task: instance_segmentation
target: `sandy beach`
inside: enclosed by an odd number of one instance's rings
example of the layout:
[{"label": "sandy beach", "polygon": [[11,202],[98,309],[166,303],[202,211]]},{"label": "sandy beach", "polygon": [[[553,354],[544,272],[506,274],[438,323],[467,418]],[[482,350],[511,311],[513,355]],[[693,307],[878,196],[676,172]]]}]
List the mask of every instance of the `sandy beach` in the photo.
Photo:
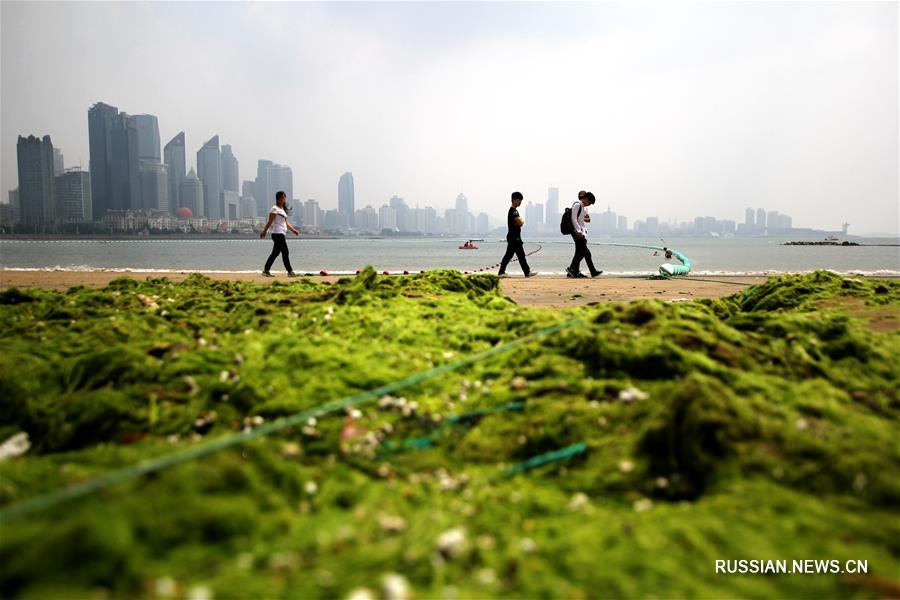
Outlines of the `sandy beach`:
[{"label": "sandy beach", "polygon": [[[560,277],[537,277],[529,279],[510,277],[502,281],[503,292],[522,306],[567,307],[599,302],[625,301],[643,298],[655,298],[667,300],[684,300],[727,296],[766,279],[762,277],[687,278],[664,280],[617,277],[602,277],[595,280],[573,280]],[[97,288],[106,286],[113,279],[124,276],[140,279],[155,277],[167,277],[176,281],[184,280],[190,273],[152,272],[79,271],[30,271],[0,270],[0,289],[17,288],[44,288],[62,290],[78,285]],[[292,280],[281,274],[272,279],[257,274],[207,273],[208,278],[216,279],[252,281],[258,283],[287,282]],[[313,279],[324,281],[335,281],[340,278],[336,276],[321,277],[317,276]]]}]

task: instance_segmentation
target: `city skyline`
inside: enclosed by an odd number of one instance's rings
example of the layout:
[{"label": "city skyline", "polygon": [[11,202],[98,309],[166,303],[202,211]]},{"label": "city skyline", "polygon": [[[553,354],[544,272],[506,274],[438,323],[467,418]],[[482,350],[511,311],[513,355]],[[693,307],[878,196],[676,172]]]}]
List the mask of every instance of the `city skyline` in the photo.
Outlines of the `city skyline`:
[{"label": "city skyline", "polygon": [[[16,188],[14,144],[17,134],[51,135],[71,163],[87,165],[87,140],[82,123],[84,108],[99,99],[141,114],[157,114],[162,140],[185,131],[191,151],[215,134],[230,145],[248,173],[260,157],[293,166],[297,199],[317,198],[326,206],[336,206],[335,180],[348,169],[355,173],[357,202],[379,201],[401,191],[409,203],[432,204],[465,192],[474,208],[502,218],[512,189],[544,202],[547,182],[559,187],[561,202],[573,198],[578,189],[592,189],[601,204],[621,204],[630,214],[669,218],[711,213],[739,220],[744,206],[777,206],[808,226],[834,230],[846,219],[859,234],[898,229],[898,8],[896,3],[710,3],[654,7],[619,4],[571,4],[61,3],[1,3],[2,12],[2,190]],[[34,30],[42,33],[39,48],[29,41]]]}]

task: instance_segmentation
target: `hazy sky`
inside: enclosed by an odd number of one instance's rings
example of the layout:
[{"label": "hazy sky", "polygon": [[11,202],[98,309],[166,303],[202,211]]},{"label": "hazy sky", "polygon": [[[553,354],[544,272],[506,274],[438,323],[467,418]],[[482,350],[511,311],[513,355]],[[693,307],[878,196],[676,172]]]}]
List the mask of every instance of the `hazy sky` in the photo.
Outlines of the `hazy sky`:
[{"label": "hazy sky", "polygon": [[127,112],[157,114],[163,143],[184,129],[191,164],[203,142],[215,134],[235,149],[242,180],[254,178],[257,159],[267,158],[293,167],[295,198],[316,198],[324,208],[337,207],[337,179],[346,169],[354,172],[358,206],[383,204],[395,193],[412,205],[448,207],[462,190],[473,208],[500,218],[512,190],[522,190],[528,201],[545,202],[548,185],[557,185],[565,202],[580,189],[594,190],[599,203],[631,218],[689,219],[700,214],[742,220],[747,205],[793,215],[795,225],[834,229],[847,219],[852,233],[898,232],[898,52],[898,2],[613,4],[561,3],[320,3],[0,2],[2,34],[2,115],[0,137],[3,193],[17,185],[16,135],[50,134],[69,165],[88,162],[87,109],[100,100]]}]

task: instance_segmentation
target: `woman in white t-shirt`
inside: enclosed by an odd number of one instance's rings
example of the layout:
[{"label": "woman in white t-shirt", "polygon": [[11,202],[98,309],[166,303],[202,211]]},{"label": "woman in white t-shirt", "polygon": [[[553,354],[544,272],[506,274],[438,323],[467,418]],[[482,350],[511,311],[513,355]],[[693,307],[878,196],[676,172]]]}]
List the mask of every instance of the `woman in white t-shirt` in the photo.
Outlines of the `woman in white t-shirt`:
[{"label": "woman in white t-shirt", "polygon": [[262,275],[268,277],[274,277],[270,272],[271,267],[278,255],[282,255],[284,265],[289,277],[294,277],[298,276],[292,269],[289,258],[289,252],[285,236],[288,229],[295,235],[299,235],[299,230],[292,226],[288,221],[290,210],[286,205],[286,193],[280,190],[276,195],[276,204],[270,209],[268,221],[259,236],[264,239],[269,229],[272,231],[273,249],[266,263]]}]

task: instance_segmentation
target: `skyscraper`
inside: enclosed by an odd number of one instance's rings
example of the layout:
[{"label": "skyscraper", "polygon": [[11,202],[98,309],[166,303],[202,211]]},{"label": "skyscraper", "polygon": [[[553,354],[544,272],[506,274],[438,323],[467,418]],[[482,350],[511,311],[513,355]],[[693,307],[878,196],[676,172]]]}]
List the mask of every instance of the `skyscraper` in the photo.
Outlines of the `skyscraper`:
[{"label": "skyscraper", "polygon": [[766,219],[766,212],[764,208],[759,208],[756,212],[756,229],[759,231],[765,231],[767,222]]},{"label": "skyscraper", "polygon": [[61,149],[54,147],[53,151],[54,153],[54,175],[58,175],[62,174],[65,169],[64,162],[64,157]]},{"label": "skyscraper", "polygon": [[223,218],[222,195],[222,179],[221,158],[219,146],[219,137],[215,134],[197,153],[197,174],[203,185],[203,212],[199,215],[195,212],[195,216],[204,216],[213,220]]},{"label": "skyscraper", "polygon": [[455,209],[459,212],[468,212],[468,205],[466,196],[461,193],[456,197],[455,204]]},{"label": "skyscraper", "polygon": [[339,178],[338,195],[338,207],[340,212],[348,215],[351,219],[355,210],[355,199],[354,180],[351,172],[346,172]]},{"label": "skyscraper", "polygon": [[268,187],[267,205],[265,211],[267,215],[269,207],[275,203],[275,196],[278,191],[284,191],[286,195],[288,202],[292,202],[293,196],[293,181],[291,168],[285,165],[273,164],[267,170],[267,189]]},{"label": "skyscraper", "polygon": [[189,172],[182,181],[179,193],[181,203],[181,207],[189,208],[194,216],[199,216],[204,213],[203,198],[204,198],[203,185],[192,167]]},{"label": "skyscraper", "polygon": [[548,189],[548,197],[546,207],[546,217],[545,222],[551,225],[559,222],[561,216],[559,212],[559,188],[550,186]]},{"label": "skyscraper", "polygon": [[124,113],[119,113],[116,107],[101,103],[97,103],[88,110],[90,163],[93,219],[98,222],[107,210],[120,210],[140,208],[139,166],[138,157],[138,132],[135,119]]},{"label": "skyscraper", "polygon": [[20,222],[31,225],[48,225],[56,222],[57,214],[55,203],[54,156],[52,143],[49,134],[39,138],[31,135],[26,138],[22,136],[18,136],[17,149],[19,189]]},{"label": "skyscraper", "polygon": [[132,116],[136,127],[138,140],[137,150],[139,159],[150,160],[160,163],[160,137],[157,116],[146,114]]},{"label": "skyscraper", "polygon": [[754,225],[755,225],[754,212],[753,208],[748,207],[745,211],[745,224],[748,229],[753,229]]},{"label": "skyscraper", "polygon": [[183,130],[170,140],[166,145],[164,149],[164,162],[167,168],[167,172],[169,188],[169,203],[170,211],[174,213],[182,204],[180,198],[180,194],[181,184],[184,179],[186,167],[185,158],[185,135]]},{"label": "skyscraper", "polygon": [[237,192],[240,190],[239,185],[239,168],[238,161],[232,152],[232,147],[229,145],[223,145],[221,149],[222,190]]},{"label": "skyscraper", "polygon": [[269,208],[274,202],[274,195],[270,201],[268,190],[268,169],[274,164],[271,160],[258,159],[257,174],[254,187],[255,191],[254,196],[257,202],[257,216],[266,218]]},{"label": "skyscraper", "polygon": [[66,223],[77,223],[90,222],[92,218],[90,173],[76,168],[67,171],[55,177],[55,198],[60,221]]},{"label": "skyscraper", "polygon": [[170,211],[167,166],[153,159],[140,159],[139,164],[139,172],[141,191],[141,203],[140,210],[147,211]]}]

